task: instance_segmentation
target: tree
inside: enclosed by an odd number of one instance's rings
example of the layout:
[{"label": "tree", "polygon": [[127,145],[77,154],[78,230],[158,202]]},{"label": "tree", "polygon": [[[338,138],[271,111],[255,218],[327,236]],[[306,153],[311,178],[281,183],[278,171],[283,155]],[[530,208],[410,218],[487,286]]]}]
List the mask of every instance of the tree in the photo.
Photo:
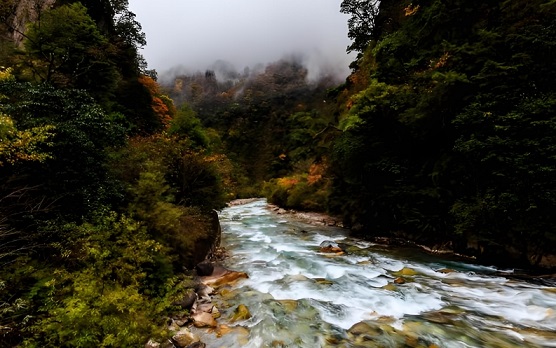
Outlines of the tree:
[{"label": "tree", "polygon": [[348,52],[356,51],[359,52],[363,52],[373,37],[376,21],[379,11],[379,0],[343,0],[340,7],[340,12],[347,14],[351,16],[348,20],[348,38],[352,39],[353,43],[347,48]]},{"label": "tree", "polygon": [[87,13],[87,9],[79,3],[73,3],[44,12],[38,21],[30,25],[24,43],[28,58],[26,62],[34,77],[40,81],[49,82],[57,86],[88,89],[91,94],[105,93],[114,89],[117,80],[115,66],[110,57],[111,48],[107,40],[98,29],[96,24]]}]

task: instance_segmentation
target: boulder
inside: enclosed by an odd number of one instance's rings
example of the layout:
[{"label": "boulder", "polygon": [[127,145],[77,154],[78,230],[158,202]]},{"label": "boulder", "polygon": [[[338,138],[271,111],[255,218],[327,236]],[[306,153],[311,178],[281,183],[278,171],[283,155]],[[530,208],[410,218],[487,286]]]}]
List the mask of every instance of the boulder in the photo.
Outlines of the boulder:
[{"label": "boulder", "polygon": [[173,305],[179,306],[183,309],[190,310],[193,305],[197,299],[197,295],[194,289],[187,289],[181,297],[180,300],[174,302]]},{"label": "boulder", "polygon": [[193,333],[187,328],[181,328],[172,338],[172,339],[174,343],[177,347],[183,348],[187,347],[196,342],[200,341],[200,337]]},{"label": "boulder", "polygon": [[214,270],[214,264],[208,261],[203,261],[195,266],[195,270],[196,270],[198,276],[211,276]]},{"label": "boulder", "polygon": [[217,327],[217,323],[215,319],[213,317],[211,313],[203,312],[196,312],[190,317],[192,318],[194,322],[194,326],[198,328],[203,328],[207,327],[211,328],[215,328]]},{"label": "boulder", "polygon": [[340,253],[344,251],[342,249],[336,242],[332,241],[324,241],[320,244],[319,248],[320,252],[327,253]]},{"label": "boulder", "polygon": [[402,277],[397,277],[394,281],[394,283],[399,285],[401,284],[405,284],[406,282],[406,280]]}]

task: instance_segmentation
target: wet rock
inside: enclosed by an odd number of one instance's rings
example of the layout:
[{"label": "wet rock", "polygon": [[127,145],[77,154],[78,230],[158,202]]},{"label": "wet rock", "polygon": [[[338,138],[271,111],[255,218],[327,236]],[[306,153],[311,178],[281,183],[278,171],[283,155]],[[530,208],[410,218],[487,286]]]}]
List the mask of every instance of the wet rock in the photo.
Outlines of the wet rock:
[{"label": "wet rock", "polygon": [[193,333],[187,328],[181,328],[172,338],[172,340],[177,347],[187,347],[194,343],[199,342],[200,340],[199,336]]},{"label": "wet rock", "polygon": [[367,335],[373,336],[379,334],[379,331],[374,327],[365,322],[360,322],[355,324],[347,331],[351,334],[356,336]]},{"label": "wet rock", "polygon": [[427,312],[422,314],[422,317],[427,320],[434,323],[441,324],[453,324],[452,314],[440,312],[441,311],[430,311],[432,312]]},{"label": "wet rock", "polygon": [[191,344],[185,348],[206,348],[206,344],[202,342],[194,342],[196,343]]},{"label": "wet rock", "polygon": [[458,272],[452,269],[443,268],[438,270],[437,271],[437,272],[445,274],[453,273]]},{"label": "wet rock", "polygon": [[230,320],[233,322],[242,320],[246,320],[250,318],[251,318],[251,314],[246,306],[242,304],[239,304]]},{"label": "wet rock", "polygon": [[298,302],[294,300],[279,300],[278,302],[280,303],[287,313],[291,313],[295,310],[296,310],[298,306]]},{"label": "wet rock", "polygon": [[316,283],[324,285],[332,285],[335,283],[332,281],[328,280],[324,278],[312,278],[314,279]]},{"label": "wet rock", "polygon": [[214,293],[214,288],[213,288],[210,286],[203,284],[199,284],[196,289],[196,292],[199,299],[208,299],[210,302],[210,295]]},{"label": "wet rock", "polygon": [[398,289],[394,284],[390,283],[386,285],[381,288],[387,290],[392,291],[396,291]]},{"label": "wet rock", "polygon": [[405,267],[400,270],[400,271],[392,273],[394,274],[392,275],[399,276],[414,276],[418,274],[416,271],[410,268]]},{"label": "wet rock", "polygon": [[210,313],[213,317],[215,319],[219,318],[221,315],[219,311],[216,306],[215,306],[211,303],[202,303],[204,304],[199,304],[196,309],[196,312],[201,312]]},{"label": "wet rock", "polygon": [[212,328],[216,328],[217,324],[216,320],[213,317],[211,313],[203,312],[196,312],[190,317],[192,318],[194,322],[194,326],[198,328],[203,328],[207,327]]},{"label": "wet rock", "polygon": [[320,252],[327,253],[343,253],[343,251],[341,248],[336,242],[332,241],[324,241],[320,244],[319,248]]},{"label": "wet rock", "polygon": [[216,332],[216,336],[220,338],[221,337],[231,332],[232,330],[233,329],[226,325],[221,325],[217,328]]},{"label": "wet rock", "polygon": [[394,283],[399,285],[401,284],[405,284],[406,282],[406,280],[402,277],[397,277],[394,281]]},{"label": "wet rock", "polygon": [[198,276],[209,276],[213,274],[214,268],[214,264],[211,262],[207,261],[203,261],[195,266],[195,270],[196,270]]},{"label": "wet rock", "polygon": [[206,285],[216,287],[228,284],[232,284],[240,279],[244,279],[249,278],[247,274],[243,272],[240,272],[228,270],[222,267],[220,268],[215,267],[215,269],[211,276],[207,276],[201,277],[201,282]]}]

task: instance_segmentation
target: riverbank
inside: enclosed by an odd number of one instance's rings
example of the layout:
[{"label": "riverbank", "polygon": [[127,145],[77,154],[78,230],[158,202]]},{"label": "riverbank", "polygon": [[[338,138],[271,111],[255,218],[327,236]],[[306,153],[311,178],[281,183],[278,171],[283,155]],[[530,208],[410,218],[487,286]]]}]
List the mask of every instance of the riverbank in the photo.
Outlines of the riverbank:
[{"label": "riverbank", "polygon": [[[479,264],[490,264],[514,270],[511,272],[504,272],[504,276],[516,279],[524,280],[551,285],[556,284],[556,271],[554,267],[536,267],[522,263],[501,262],[500,259],[485,258],[477,257],[477,254],[460,252],[455,250],[451,241],[429,245],[421,243],[417,240],[413,240],[400,232],[401,236],[392,235],[368,236],[350,229],[352,235],[382,246],[392,248],[415,248],[427,253]],[[331,226],[349,229],[343,225],[341,217],[318,212],[299,211],[291,209],[284,209],[274,204],[268,203],[267,209],[278,215],[283,215],[302,222],[317,226]],[[248,204],[260,198],[235,200],[230,206]]]},{"label": "riverbank", "polygon": [[[231,254],[223,263],[227,268],[247,273],[249,278],[242,278],[238,284],[217,286],[213,301],[221,314],[216,329],[194,329],[209,347],[281,346],[320,347],[356,346],[360,343],[382,346],[394,343],[411,347],[428,346],[454,346],[464,340],[469,347],[505,346],[514,348],[537,347],[551,341],[554,313],[551,309],[555,289],[503,278],[496,268],[455,261],[448,261],[443,257],[412,251],[408,248],[387,247],[350,237],[348,231],[324,225],[323,221],[312,224],[300,223],[293,213],[277,213],[262,200],[227,208],[220,213],[223,230],[223,244]],[[343,247],[346,253],[327,252],[321,248],[325,241]]]}]

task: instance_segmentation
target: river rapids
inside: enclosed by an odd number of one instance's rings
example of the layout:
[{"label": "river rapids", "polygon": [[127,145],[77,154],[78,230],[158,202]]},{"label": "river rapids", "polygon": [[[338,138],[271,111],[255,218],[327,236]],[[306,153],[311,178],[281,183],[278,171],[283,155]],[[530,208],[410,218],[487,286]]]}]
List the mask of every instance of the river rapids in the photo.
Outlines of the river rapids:
[{"label": "river rapids", "polygon": [[[263,199],[246,204],[228,207],[221,212],[222,243],[231,255],[223,262],[228,268],[248,273],[249,277],[231,286],[218,288],[215,301],[222,315],[217,330],[200,332],[207,347],[418,347],[422,348],[449,347],[556,347],[556,288],[547,284],[529,283],[504,276],[504,270],[429,255],[414,249],[385,247],[350,237],[345,229],[311,225],[271,211]],[[346,253],[340,254],[320,252],[319,247],[323,241],[337,242]],[[248,319],[232,320],[239,305],[246,306],[251,315]]]}]

